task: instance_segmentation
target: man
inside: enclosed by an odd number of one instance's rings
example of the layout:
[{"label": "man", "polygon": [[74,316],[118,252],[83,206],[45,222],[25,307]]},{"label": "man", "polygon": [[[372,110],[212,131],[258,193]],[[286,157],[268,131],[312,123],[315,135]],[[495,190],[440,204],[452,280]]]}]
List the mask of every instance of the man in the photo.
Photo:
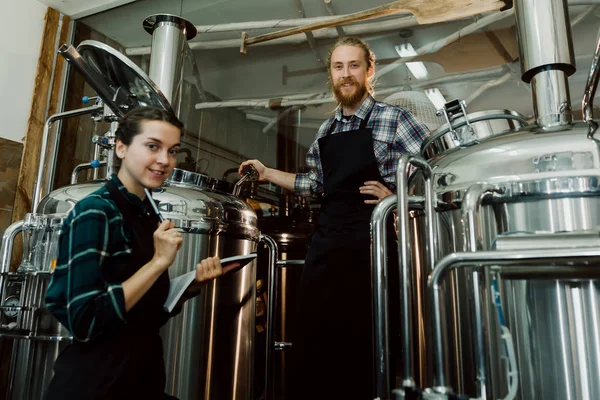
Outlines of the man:
[{"label": "man", "polygon": [[240,174],[245,166],[253,165],[259,174],[259,179],[269,181],[299,194],[320,197],[322,201],[319,218],[309,248],[303,271],[298,314],[300,330],[294,343],[294,354],[300,361],[293,373],[297,381],[293,392],[301,399],[372,399],[372,343],[370,253],[370,219],[375,204],[395,190],[395,175],[398,159],[403,152],[417,153],[428,130],[406,110],[373,100],[371,83],[375,70],[375,57],[366,43],[357,38],[347,37],[337,41],[329,52],[328,63],[330,81],[335,98],[339,104],[334,116],[323,123],[307,155],[308,173],[293,174],[266,167],[258,160],[247,160],[240,165]]}]

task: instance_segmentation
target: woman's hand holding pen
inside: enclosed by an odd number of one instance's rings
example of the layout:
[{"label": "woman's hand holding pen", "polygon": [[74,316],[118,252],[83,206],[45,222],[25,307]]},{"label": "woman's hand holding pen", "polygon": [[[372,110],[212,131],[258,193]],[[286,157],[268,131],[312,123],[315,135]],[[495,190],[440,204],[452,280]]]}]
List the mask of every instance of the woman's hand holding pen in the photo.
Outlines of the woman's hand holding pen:
[{"label": "woman's hand holding pen", "polygon": [[154,246],[154,254],[153,261],[161,270],[165,270],[174,262],[177,252],[181,248],[183,241],[182,234],[173,225],[170,220],[164,220],[153,234]]}]

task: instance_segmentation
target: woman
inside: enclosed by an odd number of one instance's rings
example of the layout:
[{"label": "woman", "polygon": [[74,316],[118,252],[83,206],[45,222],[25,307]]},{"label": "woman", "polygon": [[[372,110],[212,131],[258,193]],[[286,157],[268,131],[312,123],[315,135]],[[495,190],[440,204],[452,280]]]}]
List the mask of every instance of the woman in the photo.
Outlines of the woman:
[{"label": "woman", "polygon": [[[45,399],[164,399],[165,371],[159,328],[171,317],[162,309],[169,290],[168,270],[182,244],[182,236],[169,220],[160,223],[143,191],[160,187],[175,167],[183,125],[177,118],[159,109],[144,107],[130,111],[122,120],[116,134],[117,138],[115,152],[121,163],[118,174],[112,176],[105,186],[78,202],[68,216],[59,241],[59,254],[56,267],[46,295],[46,305],[59,321],[68,328],[74,340],[59,356],[54,366],[55,375],[45,395]],[[196,266],[196,279],[189,290],[197,289],[204,282],[220,276],[223,272],[219,258],[206,258]]]}]

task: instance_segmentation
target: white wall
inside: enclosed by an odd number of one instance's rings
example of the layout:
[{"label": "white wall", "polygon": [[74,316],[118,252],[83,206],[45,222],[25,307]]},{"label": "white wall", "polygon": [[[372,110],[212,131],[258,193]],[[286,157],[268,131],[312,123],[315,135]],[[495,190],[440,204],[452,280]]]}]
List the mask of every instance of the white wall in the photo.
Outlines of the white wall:
[{"label": "white wall", "polygon": [[0,8],[4,11],[3,20],[0,26],[0,137],[15,141],[22,142],[26,133],[27,122],[29,117],[35,76],[40,49],[44,24],[44,17],[47,7],[35,0],[0,0]]}]

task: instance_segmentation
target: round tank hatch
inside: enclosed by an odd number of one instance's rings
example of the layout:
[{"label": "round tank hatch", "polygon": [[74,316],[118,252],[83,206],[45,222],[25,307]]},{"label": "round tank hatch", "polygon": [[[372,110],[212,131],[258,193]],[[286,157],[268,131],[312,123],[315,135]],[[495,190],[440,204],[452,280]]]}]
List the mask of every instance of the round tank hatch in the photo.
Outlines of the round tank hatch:
[{"label": "round tank hatch", "polygon": [[478,143],[481,140],[502,133],[519,129],[527,124],[525,117],[517,112],[509,110],[488,110],[471,113],[457,118],[443,125],[429,135],[422,144],[421,149],[421,154],[428,159],[452,149],[462,146],[467,146]]},{"label": "round tank hatch", "polygon": [[120,118],[130,109],[142,106],[151,106],[160,108],[168,112],[173,113],[170,103],[155,83],[151,81],[147,74],[128,58],[113,48],[103,43],[92,40],[87,40],[80,43],[76,50],[71,46],[62,46],[60,52],[84,77],[89,85],[93,88],[106,105]]}]

